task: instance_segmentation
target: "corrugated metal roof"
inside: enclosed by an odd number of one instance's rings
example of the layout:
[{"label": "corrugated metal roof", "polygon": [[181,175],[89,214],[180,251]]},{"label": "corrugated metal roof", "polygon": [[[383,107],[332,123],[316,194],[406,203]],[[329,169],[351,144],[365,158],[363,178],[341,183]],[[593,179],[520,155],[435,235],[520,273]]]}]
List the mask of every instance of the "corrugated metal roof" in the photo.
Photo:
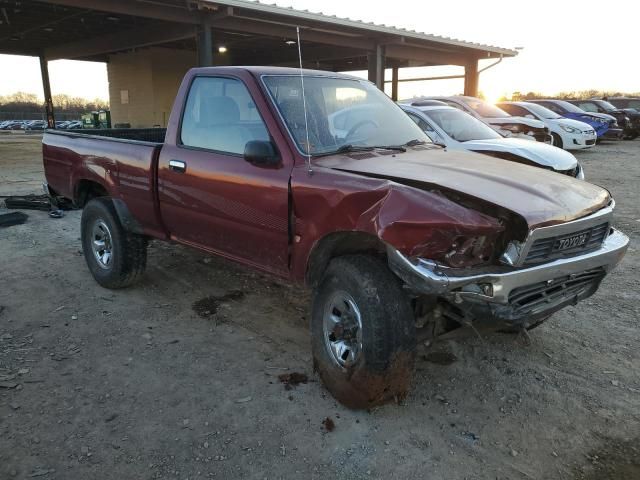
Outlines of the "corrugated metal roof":
[{"label": "corrugated metal roof", "polygon": [[412,40],[432,42],[455,47],[459,47],[506,56],[515,56],[519,53],[515,50],[460,40],[455,38],[445,37],[387,25],[324,14],[320,12],[312,12],[308,10],[299,10],[292,7],[285,7],[272,3],[268,3],[255,0],[204,0],[204,2],[240,8],[261,12],[298,18],[330,24],[338,26],[363,30],[378,33],[401,36]]}]

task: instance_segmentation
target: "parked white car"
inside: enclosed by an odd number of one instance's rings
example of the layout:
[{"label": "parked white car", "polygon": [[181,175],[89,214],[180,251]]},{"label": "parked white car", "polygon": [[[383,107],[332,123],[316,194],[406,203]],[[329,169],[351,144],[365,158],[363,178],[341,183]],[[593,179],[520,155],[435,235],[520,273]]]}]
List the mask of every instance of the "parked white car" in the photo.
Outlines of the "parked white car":
[{"label": "parked white car", "polygon": [[552,138],[548,130],[544,123],[538,120],[524,117],[513,116],[497,107],[478,98],[460,95],[445,97],[425,97],[399,102],[405,104],[410,104],[417,107],[428,105],[432,100],[437,100],[467,113],[484,122],[505,137],[514,137],[537,141],[552,144]]},{"label": "parked white car", "polygon": [[534,118],[544,122],[549,129],[553,138],[553,144],[558,147],[567,150],[576,150],[590,148],[596,144],[597,134],[591,125],[577,120],[565,118],[545,107],[534,103],[518,101],[520,102],[501,102],[496,105],[511,114],[528,118]]},{"label": "parked white car", "polygon": [[568,175],[584,180],[584,171],[574,155],[564,150],[542,142],[533,142],[517,138],[505,138],[484,122],[458,109],[444,105],[418,107],[400,104],[401,107],[409,116],[431,139],[435,143],[450,149],[466,150],[553,170],[559,173]]}]

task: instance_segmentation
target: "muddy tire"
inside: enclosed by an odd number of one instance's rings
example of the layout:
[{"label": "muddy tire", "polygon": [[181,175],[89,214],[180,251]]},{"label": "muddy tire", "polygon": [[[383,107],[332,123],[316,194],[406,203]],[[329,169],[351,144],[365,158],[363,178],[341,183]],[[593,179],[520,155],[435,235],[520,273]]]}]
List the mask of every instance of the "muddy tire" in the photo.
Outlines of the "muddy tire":
[{"label": "muddy tire", "polygon": [[414,367],[416,338],[415,333],[415,324],[410,302],[399,281],[391,272],[384,261],[365,255],[348,255],[332,260],[314,296],[312,310],[312,322],[311,329],[314,366],[326,387],[336,399],[349,408],[364,409],[390,401],[403,399],[409,391]]},{"label": "muddy tire", "polygon": [[96,281],[105,288],[116,289],[128,286],[136,282],[143,274],[146,267],[147,249],[147,239],[143,236],[130,233],[123,229],[111,200],[105,197],[91,199],[84,208],[81,221],[81,233],[84,256],[89,269]]}]

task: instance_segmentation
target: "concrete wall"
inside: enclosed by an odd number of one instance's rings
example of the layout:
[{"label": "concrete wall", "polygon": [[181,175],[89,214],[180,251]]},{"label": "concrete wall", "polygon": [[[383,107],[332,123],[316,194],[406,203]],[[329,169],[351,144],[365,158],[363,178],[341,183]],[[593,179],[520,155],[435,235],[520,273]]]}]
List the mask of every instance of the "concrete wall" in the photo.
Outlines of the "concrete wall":
[{"label": "concrete wall", "polygon": [[149,48],[127,53],[111,55],[107,66],[112,124],[129,123],[132,128],[143,128],[158,125],[166,127],[176,94],[182,79],[187,70],[197,64],[196,54],[192,52],[162,48]]}]

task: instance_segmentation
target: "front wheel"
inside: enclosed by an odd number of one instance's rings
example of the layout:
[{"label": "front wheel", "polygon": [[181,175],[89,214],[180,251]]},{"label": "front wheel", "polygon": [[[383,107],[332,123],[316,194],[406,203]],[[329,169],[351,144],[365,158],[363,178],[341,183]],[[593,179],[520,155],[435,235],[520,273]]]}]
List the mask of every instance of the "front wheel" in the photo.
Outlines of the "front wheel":
[{"label": "front wheel", "polygon": [[113,289],[126,287],[137,281],[142,275],[146,267],[147,241],[145,237],[126,231],[120,222],[112,202],[109,198],[101,197],[90,200],[83,210],[81,221],[81,232],[83,251],[87,265],[94,278],[101,286]]},{"label": "front wheel", "polygon": [[552,132],[553,141],[553,145],[559,148],[563,148],[563,141],[560,135]]},{"label": "front wheel", "polygon": [[404,398],[409,390],[413,373],[416,341],[414,316],[409,301],[398,280],[383,261],[367,255],[349,255],[332,260],[314,296],[311,328],[314,365],[326,387],[336,399],[349,408],[361,409]]}]

